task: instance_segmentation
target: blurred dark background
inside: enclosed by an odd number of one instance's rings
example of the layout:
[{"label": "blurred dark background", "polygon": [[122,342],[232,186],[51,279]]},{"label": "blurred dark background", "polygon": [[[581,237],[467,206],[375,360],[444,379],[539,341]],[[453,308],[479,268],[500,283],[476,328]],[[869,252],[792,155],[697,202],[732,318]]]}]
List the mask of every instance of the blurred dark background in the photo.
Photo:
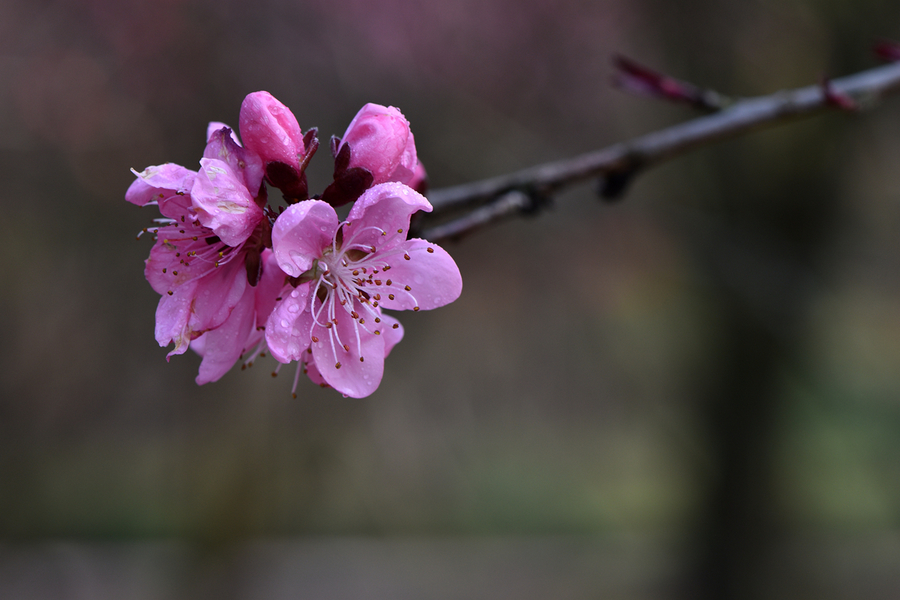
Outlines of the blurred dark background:
[{"label": "blurred dark background", "polygon": [[[872,67],[874,41],[900,38],[900,4],[883,0],[723,0],[390,1],[8,0],[0,4],[0,278],[0,395],[0,597],[17,598],[580,598],[896,598],[900,589],[900,97],[860,115],[838,112],[711,146],[641,176],[622,203],[602,204],[587,184],[558,197],[553,210],[445,244],[463,273],[464,291],[457,303],[432,313],[400,314],[407,336],[388,359],[383,384],[372,397],[356,401],[301,381],[297,400],[290,396],[292,369],[273,380],[271,358],[201,388],[193,383],[199,359],[189,354],[166,362],[152,335],[156,297],[142,275],[151,241],[133,238],[156,214],[123,201],[134,169],[170,161],[196,168],[210,119],[235,124],[246,93],[265,88],[293,109],[303,129],[318,125],[321,139],[340,133],[367,101],[398,106],[410,121],[433,187],[462,183],[581,153],[694,117],[689,109],[624,94],[610,87],[610,56],[620,52],[665,72],[735,95],[765,94]],[[311,188],[324,189],[331,167],[325,150],[310,169]]]}]

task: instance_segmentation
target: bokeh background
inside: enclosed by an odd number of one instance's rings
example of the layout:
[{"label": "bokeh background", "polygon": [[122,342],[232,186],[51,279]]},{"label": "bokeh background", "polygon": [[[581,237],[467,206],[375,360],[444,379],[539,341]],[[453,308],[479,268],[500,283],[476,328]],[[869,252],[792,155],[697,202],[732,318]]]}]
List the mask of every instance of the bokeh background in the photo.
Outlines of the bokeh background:
[{"label": "bokeh background", "polygon": [[[236,124],[243,95],[265,88],[293,109],[303,129],[318,125],[321,140],[340,133],[367,101],[399,106],[410,120],[433,187],[458,184],[599,148],[695,116],[690,110],[612,89],[610,56],[620,52],[670,74],[737,95],[765,94],[876,65],[870,46],[879,39],[900,39],[900,4],[881,0],[461,0],[457,1],[285,0],[6,0],[0,4],[0,339],[0,597],[17,599],[530,598],[656,599],[661,598],[900,598],[900,96],[862,114],[834,113],[707,147],[640,176],[623,201],[604,205],[587,184],[558,196],[552,210],[445,244],[463,273],[464,291],[457,303],[432,313],[400,314],[407,336],[389,357],[382,387],[368,399],[354,400],[304,382],[292,400],[290,368],[273,380],[271,358],[201,388],[192,382],[200,360],[190,354],[167,361],[152,337],[156,297],[141,273],[152,242],[133,238],[156,214],[123,201],[134,169],[169,161],[195,167],[210,119]],[[324,149],[309,171],[313,190],[327,185],[331,164]]]}]

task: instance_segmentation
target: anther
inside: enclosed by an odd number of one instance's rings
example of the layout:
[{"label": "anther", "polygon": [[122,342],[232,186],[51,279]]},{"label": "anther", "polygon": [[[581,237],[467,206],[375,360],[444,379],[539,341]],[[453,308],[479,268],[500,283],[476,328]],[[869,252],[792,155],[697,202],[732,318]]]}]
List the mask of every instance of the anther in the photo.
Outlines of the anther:
[{"label": "anther", "polygon": [[389,294],[389,298],[390,300],[394,300],[395,298],[394,294]]},{"label": "anther", "polygon": [[361,356],[360,358],[360,362],[364,362],[364,357]]},{"label": "anther", "polygon": [[401,228],[397,230],[397,233],[403,233],[403,229]]},{"label": "anther", "polygon": [[380,330],[376,330],[374,331],[375,335],[380,335]]},{"label": "anther", "polygon": [[167,294],[171,296],[172,294],[173,296],[173,291],[169,290],[168,292],[167,290]]},{"label": "anther", "polygon": [[380,323],[381,321],[381,319],[377,317],[376,316],[375,321],[376,323]]},{"label": "anther", "polygon": [[341,368],[341,364],[342,363],[338,362],[335,365],[336,370]]},{"label": "anther", "polygon": [[411,287],[408,285],[407,285],[403,288],[407,291],[411,291]]},{"label": "anther", "polygon": [[389,279],[386,281],[386,285],[389,286],[393,284],[391,283],[393,283],[391,279]]},{"label": "anther", "polygon": [[166,267],[165,269],[164,267],[162,270],[163,273],[166,273],[167,271]]},{"label": "anther", "polygon": [[404,255],[404,259],[406,260],[410,260],[411,258],[408,253],[405,253]]},{"label": "anther", "polygon": [[428,253],[432,253],[434,252],[433,248],[429,247],[428,246],[427,251]]},{"label": "anther", "polygon": [[313,336],[312,335],[311,340],[313,343],[317,343],[319,340],[319,338],[315,336]]},{"label": "anther", "polygon": [[349,345],[345,344],[344,343],[343,347],[345,351],[349,352],[350,348]]},{"label": "anther", "polygon": [[392,328],[395,329],[399,328],[399,324],[396,324],[396,323],[392,325]]},{"label": "anther", "polygon": [[414,312],[419,311],[421,307],[417,306],[413,308]]}]

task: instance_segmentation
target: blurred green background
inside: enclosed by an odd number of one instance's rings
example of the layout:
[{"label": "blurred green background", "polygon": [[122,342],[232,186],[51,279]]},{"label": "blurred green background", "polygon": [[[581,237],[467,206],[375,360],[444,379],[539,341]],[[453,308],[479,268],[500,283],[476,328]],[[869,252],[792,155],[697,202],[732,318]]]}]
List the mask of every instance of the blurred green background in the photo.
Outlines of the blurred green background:
[{"label": "blurred green background", "polygon": [[[273,381],[271,359],[200,388],[193,383],[199,359],[190,354],[167,361],[152,337],[156,297],[141,272],[152,242],[133,238],[156,214],[124,202],[131,169],[171,161],[196,169],[210,119],[236,124],[242,98],[264,88],[292,108],[302,127],[339,135],[365,102],[395,105],[409,118],[433,188],[462,183],[581,153],[694,117],[689,109],[624,94],[610,87],[612,54],[623,53],[664,72],[738,96],[765,94],[874,66],[873,42],[900,38],[900,4],[881,0],[554,0],[375,1],[13,0],[0,3],[0,281],[0,598],[895,598],[900,589],[900,96],[860,115],[837,112],[708,147],[641,176],[621,203],[602,204],[587,184],[559,196],[552,211],[444,244],[460,265],[465,287],[458,302],[432,313],[400,314],[407,336],[389,357],[382,386],[372,397],[357,401],[301,381],[297,400],[290,398],[291,368]],[[324,189],[332,167],[324,149],[309,169],[312,190]]]}]

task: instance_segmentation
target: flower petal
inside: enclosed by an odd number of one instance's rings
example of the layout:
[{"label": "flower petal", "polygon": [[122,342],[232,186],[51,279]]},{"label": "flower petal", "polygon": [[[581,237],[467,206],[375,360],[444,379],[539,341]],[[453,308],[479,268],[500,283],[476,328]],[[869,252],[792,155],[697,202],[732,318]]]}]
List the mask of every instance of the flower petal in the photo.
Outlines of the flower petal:
[{"label": "flower petal", "polygon": [[447,252],[439,246],[425,240],[413,239],[405,242],[395,250],[395,257],[390,260],[390,268],[381,274],[380,285],[368,285],[366,289],[370,295],[379,294],[379,304],[382,308],[396,310],[407,310],[418,309],[427,310],[443,306],[457,299],[462,291],[461,275],[456,264]]},{"label": "flower petal", "polygon": [[218,159],[228,164],[234,173],[240,174],[250,195],[255,197],[259,194],[264,172],[264,166],[261,158],[255,153],[241,147],[231,129],[224,125],[217,130],[212,131],[208,136],[208,142],[203,154],[204,158],[211,158]]},{"label": "flower petal", "polygon": [[314,260],[321,257],[323,249],[331,245],[338,222],[337,216],[333,208],[325,202],[314,200],[307,200],[292,205],[277,218],[273,227],[272,236],[273,249],[278,265],[288,276],[297,277],[312,267]]},{"label": "flower petal", "polygon": [[288,363],[295,360],[300,360],[303,354],[310,345],[310,332],[312,325],[312,318],[309,312],[309,303],[310,283],[305,283],[293,288],[286,286],[281,301],[277,302],[266,323],[266,342],[273,357],[281,363]]},{"label": "flower petal", "polygon": [[381,318],[384,325],[382,330],[382,334],[385,344],[385,358],[387,357],[395,345],[401,341],[404,335],[404,330],[401,323],[393,317],[382,313]]},{"label": "flower petal", "polygon": [[374,247],[378,250],[388,249],[404,242],[408,234],[411,215],[420,210],[429,212],[433,209],[425,197],[405,185],[394,182],[390,182],[374,186],[366,191],[355,203],[348,216],[344,236],[345,246],[350,239],[355,244]]},{"label": "flower petal", "polygon": [[243,261],[233,261],[214,269],[211,273],[197,280],[190,306],[190,329],[197,335],[221,326],[227,319],[244,294],[245,290],[249,286]]},{"label": "flower petal", "polygon": [[264,217],[262,210],[256,203],[247,189],[242,176],[235,174],[227,163],[217,159],[204,158],[200,161],[201,169],[194,181],[191,191],[191,197],[201,223],[212,230],[222,241],[230,246],[237,246],[246,241],[255,228]]},{"label": "flower petal", "polygon": [[[382,379],[385,351],[384,325],[367,322],[366,327],[360,324],[339,308],[335,324],[332,320],[333,327],[327,328],[321,325],[315,325],[312,331],[317,340],[313,340],[311,345],[315,364],[324,380],[335,389],[350,397],[361,398],[369,395],[376,390]],[[362,307],[355,301],[357,312],[363,312]],[[365,328],[370,326],[378,328],[370,331]]]},{"label": "flower petal", "polygon": [[191,348],[202,357],[198,375],[195,380],[198,385],[216,381],[229,371],[245,350],[254,325],[254,289],[247,285],[242,297],[223,324],[217,328],[203,334],[191,343]]},{"label": "flower petal", "polygon": [[172,163],[166,163],[162,165],[148,167],[140,173],[135,172],[137,178],[128,189],[125,196],[126,200],[141,207],[151,201],[158,201],[162,198],[176,194],[183,195],[190,192],[196,172],[190,170],[182,166]]},{"label": "flower petal", "polygon": [[167,359],[176,354],[183,354],[188,348],[193,335],[189,326],[192,302],[197,286],[196,282],[191,282],[174,290],[172,294],[162,294],[156,310],[155,337],[161,347],[165,347],[174,342],[176,347],[168,353]]}]

